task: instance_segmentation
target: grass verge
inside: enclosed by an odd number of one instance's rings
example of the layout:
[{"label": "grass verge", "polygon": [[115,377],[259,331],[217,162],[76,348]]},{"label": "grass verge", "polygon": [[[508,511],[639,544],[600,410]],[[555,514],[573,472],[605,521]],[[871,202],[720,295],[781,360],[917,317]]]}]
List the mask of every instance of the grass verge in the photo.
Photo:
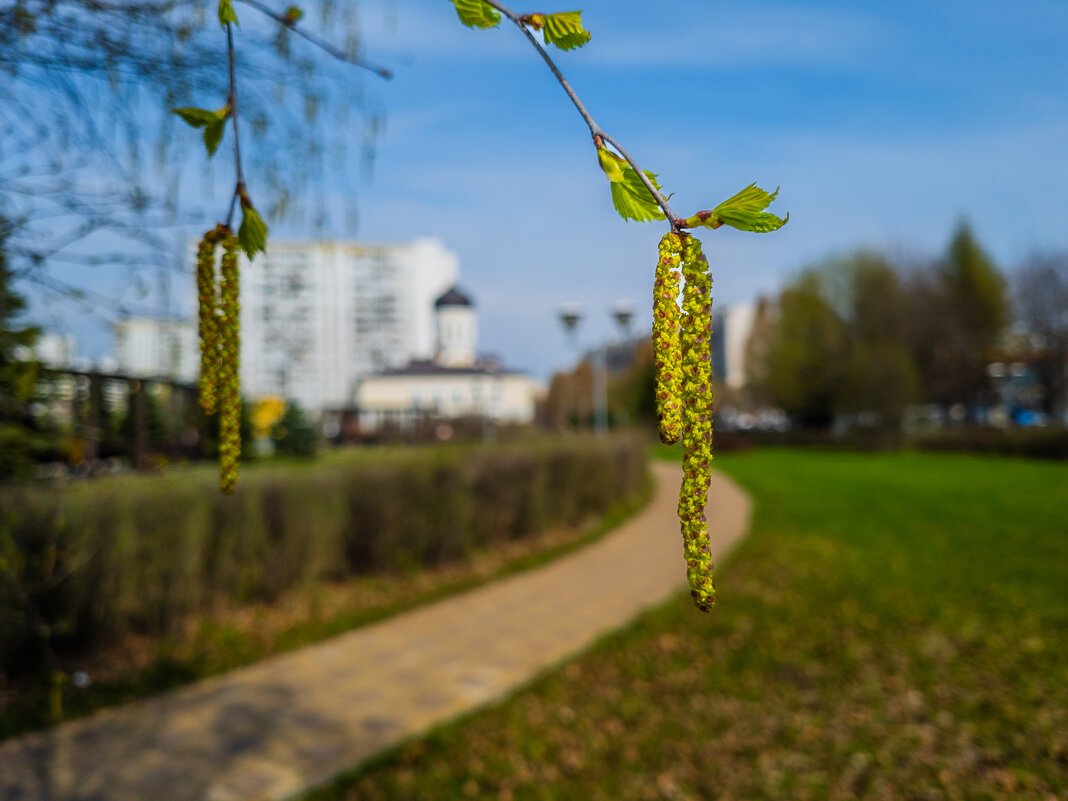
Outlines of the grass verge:
[{"label": "grass verge", "polygon": [[399,748],[311,797],[316,801],[461,798],[520,799],[1064,799],[1068,790],[1068,465],[972,456],[761,451],[726,456],[717,465],[745,486],[755,498],[754,530],[719,574],[717,609],[705,617],[681,596],[499,705]]},{"label": "grass verge", "polygon": [[[538,567],[597,540],[641,510],[653,495],[655,479],[650,474],[638,495],[620,503],[603,516],[579,526],[557,526],[537,536],[475,551],[460,561],[438,567],[363,577],[331,584],[317,583],[291,591],[273,603],[236,606],[189,623],[182,637],[130,637],[83,658],[64,660],[65,672],[86,671],[94,680],[86,689],[64,687],[63,719],[80,717],[105,707],[140,699],[349,631],[510,575]],[[53,724],[49,688],[42,683],[23,683],[0,689],[0,740]]]}]

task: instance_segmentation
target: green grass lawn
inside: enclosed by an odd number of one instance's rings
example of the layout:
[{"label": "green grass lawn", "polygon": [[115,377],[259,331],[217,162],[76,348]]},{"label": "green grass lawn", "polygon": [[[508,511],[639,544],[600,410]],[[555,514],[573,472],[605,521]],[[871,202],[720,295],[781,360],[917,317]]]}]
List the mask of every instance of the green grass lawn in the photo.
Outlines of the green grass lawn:
[{"label": "green grass lawn", "polygon": [[507,701],[392,752],[313,798],[326,799],[680,799],[846,798],[925,799],[1068,799],[1068,465],[971,456],[834,454],[812,451],[767,451],[723,456],[716,464],[749,489],[756,503],[754,530],[719,573],[717,609],[702,615],[682,596]]}]

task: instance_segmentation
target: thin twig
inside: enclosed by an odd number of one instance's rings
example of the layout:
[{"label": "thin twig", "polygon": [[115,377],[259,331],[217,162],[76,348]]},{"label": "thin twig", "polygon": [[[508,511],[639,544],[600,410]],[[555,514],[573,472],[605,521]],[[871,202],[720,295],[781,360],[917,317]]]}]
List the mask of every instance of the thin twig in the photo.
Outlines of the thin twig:
[{"label": "thin twig", "polygon": [[588,126],[592,137],[603,133],[591,115],[552,59],[523,22],[521,17],[498,3],[486,0],[492,5],[512,20],[525,35],[532,45],[536,49],[565,91]]},{"label": "thin twig", "polygon": [[685,227],[685,221],[673,212],[667,201],[652,183],[637,163],[618,142],[597,125],[595,121],[565,77],[541,44],[537,40],[523,21],[521,16],[496,0],[483,0],[488,4],[510,19],[523,33],[542,58],[568,96],[587,125],[595,145],[599,148],[605,142],[611,145],[636,173],[663,212],[675,231],[680,231]]},{"label": "thin twig", "polygon": [[233,191],[227,216],[227,220],[226,227],[231,229],[233,217],[240,194],[240,184],[238,184]]},{"label": "thin twig", "polygon": [[227,228],[231,228],[235,209],[236,199],[245,186],[241,155],[238,116],[238,99],[236,87],[235,64],[235,54],[232,31],[232,23],[227,22],[226,26],[228,53],[229,75],[229,96],[228,100],[234,135],[234,144],[236,175],[236,184],[234,194],[231,201],[226,224]]},{"label": "thin twig", "polygon": [[357,57],[350,56],[330,43],[312,34],[297,26],[297,20],[292,19],[285,15],[279,14],[256,0],[239,0],[262,13],[333,57],[339,60],[364,68],[387,80],[392,78],[392,72],[385,68]]}]

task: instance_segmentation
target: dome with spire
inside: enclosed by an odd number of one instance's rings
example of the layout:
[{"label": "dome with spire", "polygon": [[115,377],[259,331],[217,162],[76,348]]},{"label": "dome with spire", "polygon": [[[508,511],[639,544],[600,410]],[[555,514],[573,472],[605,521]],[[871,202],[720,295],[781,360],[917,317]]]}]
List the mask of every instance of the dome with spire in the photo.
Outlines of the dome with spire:
[{"label": "dome with spire", "polygon": [[472,307],[474,305],[471,299],[460,291],[457,286],[453,286],[436,300],[434,304],[435,308],[439,309],[443,307],[453,306]]}]

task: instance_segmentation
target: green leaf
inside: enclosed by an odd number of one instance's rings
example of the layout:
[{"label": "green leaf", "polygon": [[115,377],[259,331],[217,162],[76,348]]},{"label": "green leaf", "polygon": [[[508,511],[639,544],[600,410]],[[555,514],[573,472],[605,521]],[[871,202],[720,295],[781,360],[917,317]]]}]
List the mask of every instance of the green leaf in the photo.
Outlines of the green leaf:
[{"label": "green leaf", "polygon": [[202,127],[208,125],[217,119],[217,112],[205,109],[190,107],[179,108],[173,109],[172,112],[178,115],[189,125],[195,128]]},{"label": "green leaf", "polygon": [[265,251],[267,239],[268,227],[253,206],[242,204],[243,219],[238,232],[239,243],[251,261],[257,252]]},{"label": "green leaf", "polygon": [[499,24],[501,17],[500,13],[482,0],[453,0],[460,21],[466,26],[476,28],[486,28],[493,27]]},{"label": "green leaf", "polygon": [[705,227],[714,229],[726,224],[739,230],[763,233],[777,230],[788,222],[789,214],[783,220],[771,213],[764,211],[776,197],[779,190],[770,193],[758,187],[754,183],[739,192],[710,211],[702,211],[686,220],[686,227]]},{"label": "green leaf", "polygon": [[226,117],[215,119],[204,127],[203,138],[209,157],[212,157],[216,151],[221,141],[225,131]]},{"label": "green leaf", "polygon": [[[635,171],[628,166],[624,171],[624,182],[613,182],[611,186],[613,202],[618,213],[625,219],[633,219],[640,222],[665,219],[664,213],[660,210],[659,206]],[[656,175],[648,171],[643,172],[657,190],[661,188],[656,179]]]},{"label": "green leaf", "polygon": [[[617,211],[624,219],[631,219],[641,222],[666,219],[656,201],[637,173],[625,160],[601,146],[598,150],[598,157],[602,168],[611,183],[612,200]],[[659,191],[661,187],[655,174],[648,171],[643,171],[651,184]]]},{"label": "green leaf", "polygon": [[226,121],[230,113],[230,106],[228,104],[215,111],[192,107],[173,109],[172,112],[179,115],[186,123],[195,128],[204,127],[203,138],[209,157],[213,156],[220,143],[224,133]]},{"label": "green leaf", "polygon": [[304,15],[302,10],[298,6],[292,5],[288,7],[284,16],[284,23],[291,26],[300,20]]},{"label": "green leaf", "polygon": [[581,20],[581,11],[573,11],[545,15],[544,21],[543,35],[546,44],[552,44],[562,50],[569,50],[581,47],[590,40],[591,34],[583,28]]},{"label": "green leaf", "polygon": [[225,28],[227,23],[231,22],[238,25],[238,19],[232,5],[231,0],[220,0],[218,8],[218,15],[221,26]]}]

